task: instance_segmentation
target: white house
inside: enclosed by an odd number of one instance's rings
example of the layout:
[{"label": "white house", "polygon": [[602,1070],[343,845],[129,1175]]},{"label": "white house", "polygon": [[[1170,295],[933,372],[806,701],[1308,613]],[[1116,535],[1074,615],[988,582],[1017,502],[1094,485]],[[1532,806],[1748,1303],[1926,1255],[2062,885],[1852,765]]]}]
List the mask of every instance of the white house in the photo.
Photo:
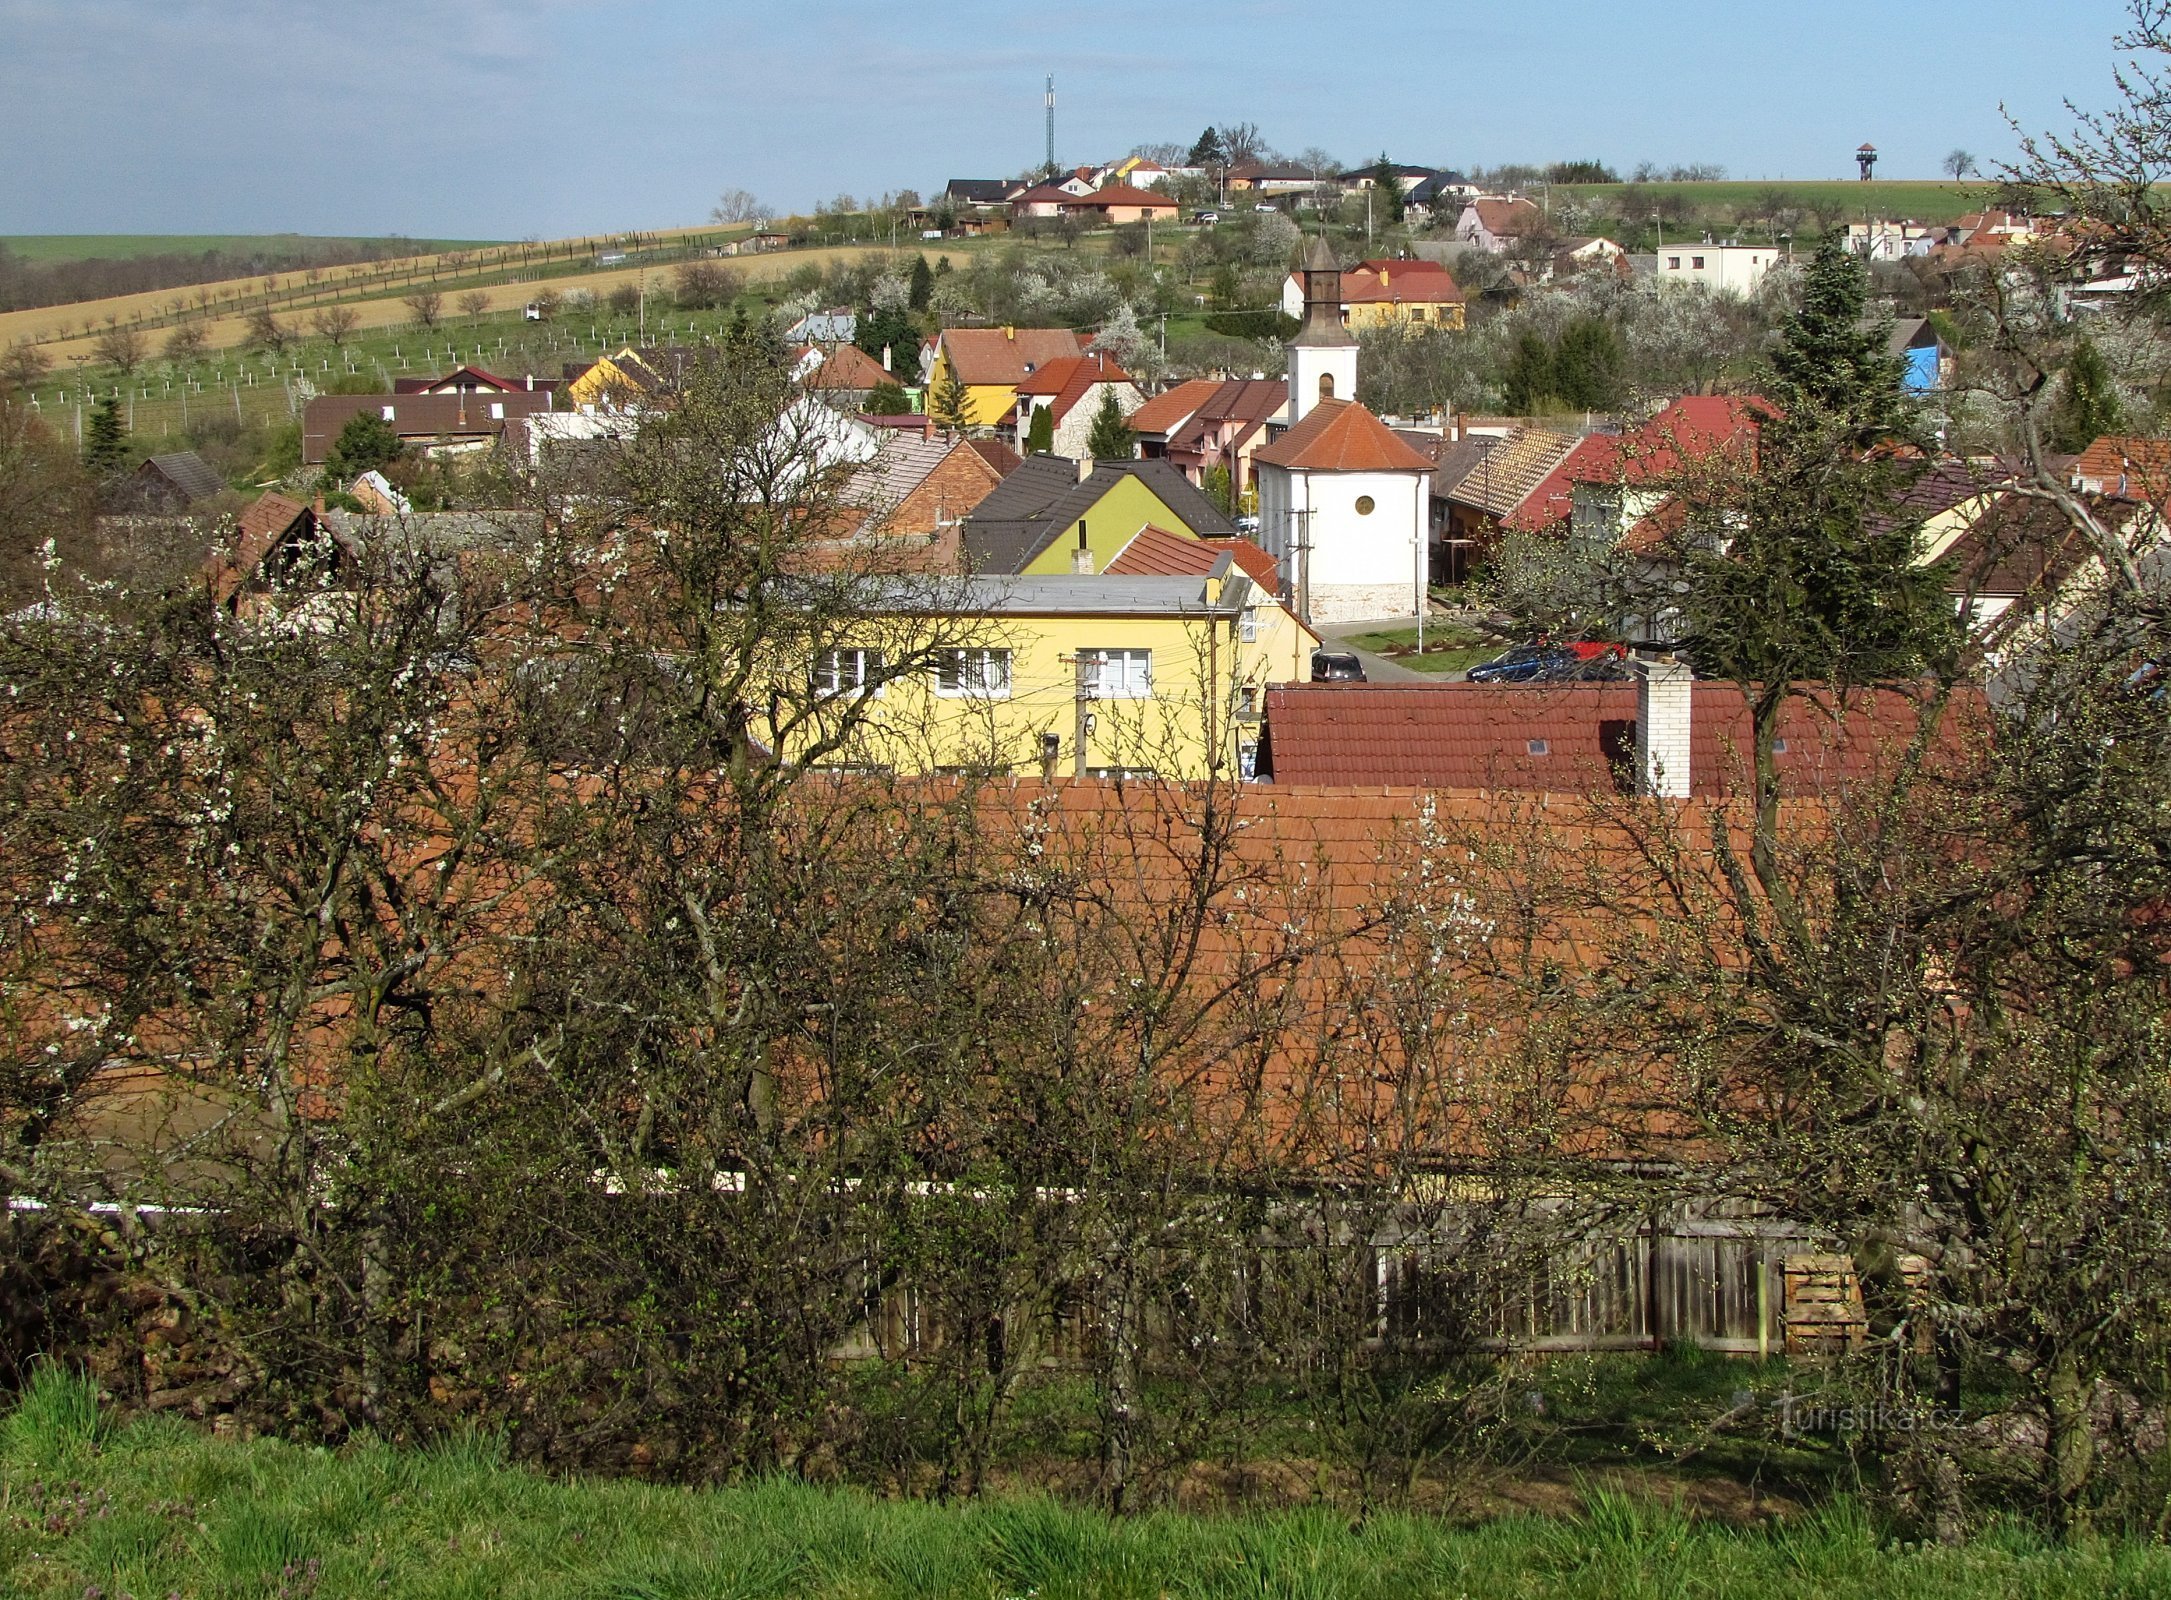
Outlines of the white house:
[{"label": "white house", "polygon": [[1390,431],[1377,416],[1355,401],[1358,345],[1340,321],[1340,270],[1322,241],[1315,240],[1303,267],[1306,323],[1288,348],[1289,402],[1286,430],[1252,456],[1260,509],[1260,541],[1280,566],[1283,589],[1306,624],[1415,615],[1424,603],[1431,460]]},{"label": "white house", "polygon": [[1514,196],[1481,196],[1469,200],[1463,209],[1456,226],[1456,239],[1462,246],[1488,253],[1503,253],[1527,237],[1545,233],[1545,217],[1538,206],[1526,198]]},{"label": "white house", "polygon": [[1774,245],[1719,244],[1707,242],[1684,244],[1665,243],[1657,250],[1656,265],[1658,280],[1688,283],[1716,292],[1753,293],[1769,270],[1788,258],[1786,250]]}]

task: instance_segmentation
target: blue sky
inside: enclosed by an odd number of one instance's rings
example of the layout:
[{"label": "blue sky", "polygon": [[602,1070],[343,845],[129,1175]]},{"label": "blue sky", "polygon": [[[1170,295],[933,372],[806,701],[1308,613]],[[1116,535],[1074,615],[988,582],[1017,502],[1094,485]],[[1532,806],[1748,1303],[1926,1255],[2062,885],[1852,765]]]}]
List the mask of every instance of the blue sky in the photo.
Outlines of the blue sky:
[{"label": "blue sky", "polygon": [[1519,0],[1430,0],[1362,6],[1247,0],[1193,6],[1142,0],[774,0],[0,0],[0,232],[275,232],[522,237],[698,222],[723,188],[748,188],[775,208],[1017,171],[1040,158],[1042,74],[1057,73],[1059,158],[1074,162],[1119,155],[1139,141],[1192,139],[1207,123],[1254,120],[1277,147],[1455,165],[1594,156],[1615,164],[1716,162],[1741,178],[1846,176],[1858,142],[1878,144],[1881,177],[1931,177],[1955,145],[1988,161],[2012,150],[2000,103],[2028,128],[2066,125],[2061,99],[2106,104],[2123,0]]}]

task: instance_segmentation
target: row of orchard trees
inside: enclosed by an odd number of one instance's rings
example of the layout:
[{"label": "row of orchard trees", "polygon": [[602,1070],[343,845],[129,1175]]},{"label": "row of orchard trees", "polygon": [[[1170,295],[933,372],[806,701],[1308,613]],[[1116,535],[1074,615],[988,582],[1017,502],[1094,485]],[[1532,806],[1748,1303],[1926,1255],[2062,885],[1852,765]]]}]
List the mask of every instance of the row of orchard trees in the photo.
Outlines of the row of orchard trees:
[{"label": "row of orchard trees", "polygon": [[[1260,1417],[1293,1417],[1366,1501],[1487,1440],[1508,1413],[1503,1308],[1611,1208],[1724,1195],[1793,1218],[1856,1252],[1878,1328],[1876,1457],[1907,1504],[1943,1530],[2018,1492],[2070,1526],[2117,1487],[2107,1416],[2146,1451],[2162,1400],[2166,1292],[2164,703],[2133,668],[2163,658],[2162,615],[2127,563],[2042,651],[1988,761],[1939,731],[1972,664],[1915,563],[1897,375],[1859,323],[1859,280],[1834,256],[1786,337],[1755,464],[1686,469],[1688,610],[1699,662],[1742,685],[1755,712],[1741,803],[1706,809],[1611,792],[1571,804],[1446,797],[1362,821],[1225,783],[1049,786],[834,772],[885,683],[976,642],[969,619],[896,618],[886,577],[815,537],[834,523],[819,437],[787,428],[789,379],[750,349],[726,348],[636,435],[539,484],[540,538],[439,548],[416,526],[280,559],[228,608],[195,589],[55,586],[1,629],[0,1180],[50,1209],[10,1214],[15,1272],[56,1229],[228,1352],[215,1400],[296,1429],[423,1434],[461,1416],[504,1426],[533,1458],[700,1476],[779,1468],[978,1488],[1043,1362],[1060,1355],[1088,1394],[1099,1492],[1118,1508],[1164,1493],[1191,1462],[1237,1455]],[[1855,791],[1784,801],[1777,719],[1800,682],[1907,685],[1924,716]],[[823,696],[802,664],[880,633],[857,694]],[[1423,1259],[1423,1307],[1383,1316],[1382,1251]],[[1921,1428],[1924,1409],[1973,1396],[2010,1414],[1987,1432]]]}]

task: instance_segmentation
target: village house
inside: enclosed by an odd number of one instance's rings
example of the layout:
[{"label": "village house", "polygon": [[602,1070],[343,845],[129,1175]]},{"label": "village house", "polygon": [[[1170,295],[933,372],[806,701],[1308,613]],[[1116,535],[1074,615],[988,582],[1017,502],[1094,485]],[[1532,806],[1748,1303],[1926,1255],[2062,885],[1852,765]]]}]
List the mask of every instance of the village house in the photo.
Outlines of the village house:
[{"label": "village house", "polygon": [[1146,220],[1174,220],[1180,211],[1175,202],[1151,191],[1116,182],[1087,195],[1057,203],[1058,214],[1078,217],[1101,224],[1118,225]]},{"label": "village house", "polygon": [[303,412],[302,457],[304,465],[321,465],[342,429],[357,415],[375,411],[404,443],[432,455],[458,454],[490,448],[511,420],[551,410],[553,394],[539,391],[388,395],[323,395],[309,401]]},{"label": "village house", "polygon": [[519,379],[501,377],[478,367],[462,365],[439,377],[398,377],[393,380],[393,393],[399,394],[499,394],[536,391],[551,392],[560,380],[528,374]]},{"label": "village house", "polygon": [[1547,232],[1543,212],[1534,202],[1518,196],[1482,196],[1469,200],[1464,206],[1456,226],[1456,239],[1462,246],[1493,254],[1503,253]]},{"label": "village house", "polygon": [[[1205,550],[1180,573],[1163,570],[1186,539],[1140,529],[1124,543],[1154,542],[1139,571],[927,580],[902,579],[870,620],[870,644],[825,650],[810,666],[817,693],[859,703],[868,721],[835,760],[851,770],[966,770],[1038,776],[1203,778],[1215,771],[1233,775],[1251,759],[1259,708],[1270,687],[1302,676],[1314,640],[1229,549]],[[973,642],[949,651],[934,673],[880,683],[884,614],[908,624],[915,614],[938,618]]]},{"label": "village house", "polygon": [[[1421,259],[1374,259],[1361,262],[1341,273],[1339,295],[1341,321],[1347,328],[1362,329],[1397,323],[1461,330],[1464,326],[1465,295],[1445,266],[1431,260]],[[1295,320],[1304,316],[1304,288],[1301,274],[1292,271],[1284,280],[1282,311]]]},{"label": "village house", "polygon": [[1142,458],[1167,460],[1195,485],[1204,486],[1207,472],[1219,466],[1230,473],[1230,494],[1239,498],[1248,494],[1254,485],[1253,456],[1268,441],[1267,426],[1286,412],[1288,391],[1285,379],[1189,380],[1152,399],[1129,419]]},{"label": "village house", "polygon": [[937,336],[926,383],[930,396],[940,396],[953,371],[966,387],[966,426],[991,430],[1015,420],[1019,385],[1046,363],[1085,354],[1085,344],[1073,330],[1004,327],[992,328],[949,328]]},{"label": "village house", "polygon": [[863,544],[876,543],[900,558],[891,569],[955,574],[964,567],[959,529],[963,521],[1019,463],[1016,455],[994,441],[962,441],[935,435],[920,437],[905,435],[885,439],[876,454],[849,478],[837,496],[842,507],[859,519],[839,537]]},{"label": "village house", "polygon": [[1104,352],[1096,351],[1079,356],[1058,358],[1037,368],[1017,384],[1017,404],[1011,426],[1011,443],[1024,449],[1036,411],[1048,411],[1052,424],[1052,454],[1080,459],[1090,455],[1089,436],[1105,394],[1114,393],[1119,410],[1127,417],[1144,405],[1144,397],[1132,377]]},{"label": "village house", "polygon": [[1700,243],[1665,243],[1656,253],[1656,275],[1661,283],[1679,282],[1716,292],[1752,295],[1771,268],[1788,259],[1788,252],[1779,246],[1713,242],[1708,239]]},{"label": "village house", "polygon": [[1233,538],[1238,530],[1221,511],[1165,461],[1075,462],[1056,455],[1032,455],[985,498],[968,518],[962,531],[966,567],[971,573],[1044,575],[1104,571],[1120,551],[1147,525],[1190,537]]},{"label": "village house", "polygon": [[901,388],[903,384],[893,370],[854,345],[843,344],[823,355],[802,380],[805,388],[849,409],[862,409],[873,390],[885,384]]},{"label": "village house", "polygon": [[181,515],[228,492],[226,480],[193,450],[150,456],[133,471],[101,491],[100,502],[108,512],[163,516]]},{"label": "village house", "polygon": [[807,312],[784,331],[783,336],[788,343],[824,345],[850,344],[857,337],[857,316],[850,308],[832,308]]}]

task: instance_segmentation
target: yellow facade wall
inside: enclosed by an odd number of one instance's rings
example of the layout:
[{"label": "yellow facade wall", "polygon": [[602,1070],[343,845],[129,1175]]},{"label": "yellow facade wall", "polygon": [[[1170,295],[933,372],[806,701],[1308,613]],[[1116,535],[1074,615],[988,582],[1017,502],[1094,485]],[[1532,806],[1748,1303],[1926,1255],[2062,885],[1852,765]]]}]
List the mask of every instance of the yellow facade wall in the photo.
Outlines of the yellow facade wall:
[{"label": "yellow facade wall", "polygon": [[[932,674],[886,683],[868,706],[867,726],[831,764],[876,766],[906,773],[968,768],[1030,775],[1042,769],[1044,735],[1056,739],[1056,774],[1151,771],[1167,778],[1190,779],[1208,777],[1216,752],[1224,775],[1234,770],[1241,746],[1256,740],[1267,686],[1307,677],[1312,637],[1271,597],[1255,589],[1249,640],[1242,620],[1230,617],[1132,616],[1005,616],[971,619],[966,633],[979,647],[1010,652],[1007,694],[938,694]],[[1119,650],[1150,651],[1150,694],[1134,697],[1080,699],[1080,653]],[[1081,711],[1089,721],[1080,757]]]},{"label": "yellow facade wall", "polygon": [[[1017,394],[1014,385],[969,385],[965,387],[968,400],[966,426],[992,429],[1013,419],[1017,404]],[[925,389],[930,410],[949,374],[950,364],[947,348],[939,348]]]},{"label": "yellow facade wall", "polygon": [[1353,329],[1374,328],[1398,323],[1416,326],[1436,326],[1452,331],[1463,331],[1465,324],[1465,307],[1460,303],[1442,303],[1353,302],[1344,307],[1344,324]]},{"label": "yellow facade wall", "polygon": [[[1081,519],[1086,523],[1088,547],[1093,553],[1093,571],[1099,574],[1148,523],[1180,535],[1197,536],[1161,498],[1136,477],[1127,474],[1116,481]],[[1021,571],[1026,575],[1060,575],[1074,572],[1074,555],[1077,545],[1075,522]]]}]

